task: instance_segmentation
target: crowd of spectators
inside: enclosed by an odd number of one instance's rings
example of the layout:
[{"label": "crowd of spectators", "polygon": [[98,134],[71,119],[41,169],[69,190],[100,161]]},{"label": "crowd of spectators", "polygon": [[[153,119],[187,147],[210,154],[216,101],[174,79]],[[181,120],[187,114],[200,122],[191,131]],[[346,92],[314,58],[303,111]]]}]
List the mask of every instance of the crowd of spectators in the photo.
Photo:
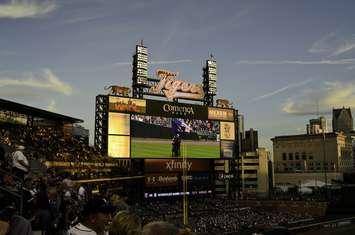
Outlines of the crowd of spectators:
[{"label": "crowd of spectators", "polygon": [[[190,127],[189,132],[193,132],[199,135],[200,136],[212,136],[216,137],[219,133],[219,124],[217,121],[199,120],[187,119],[183,119],[184,123],[188,126]],[[143,122],[147,124],[149,124],[170,128],[172,128],[172,118],[154,116],[138,115],[131,115],[131,119],[136,121]]]},{"label": "crowd of spectators", "polygon": [[[313,218],[309,215],[294,214],[283,212],[269,211],[258,208],[259,209],[248,207],[240,208],[237,201],[227,199],[211,198],[195,198],[189,202],[189,228],[197,234],[230,234],[228,233],[235,234],[244,230],[254,230],[261,227],[269,227],[279,225],[286,225],[299,221]],[[182,213],[182,204],[181,200],[177,202],[175,200],[165,201],[158,201],[147,203],[143,205],[137,205],[133,206],[133,210],[142,218],[143,223],[146,223],[157,220],[163,220],[182,226]]]},{"label": "crowd of spectators", "polygon": [[[108,234],[112,235],[131,234],[143,234],[147,235],[154,234],[164,235],[164,231],[170,231],[173,235],[192,234],[218,234],[237,233],[244,229],[251,229],[261,225],[269,226],[279,224],[285,224],[310,217],[307,215],[299,215],[277,212],[271,212],[260,209],[249,208],[240,208],[237,201],[210,197],[206,198],[195,198],[189,200],[189,223],[187,229],[182,223],[183,207],[180,199],[148,201],[131,203],[126,201],[127,198],[114,193],[107,189],[115,187],[115,182],[88,184],[74,183],[75,180],[84,178],[89,179],[105,177],[107,173],[90,169],[82,169],[74,174],[70,172],[59,172],[53,169],[47,170],[45,174],[37,176],[32,175],[26,172],[18,177],[14,176],[10,161],[1,165],[2,170],[1,187],[10,194],[0,193],[0,222],[7,223],[9,227],[9,234],[19,234],[17,229],[21,228],[21,234],[31,234],[29,230],[41,230],[44,234],[61,235],[65,234],[76,235],[84,228],[92,232],[86,234]],[[93,148],[72,137],[66,137],[53,128],[47,127],[17,128],[13,126],[0,127],[0,144],[8,149],[2,152],[2,161],[6,158],[5,153],[13,153],[18,146],[24,147],[19,149],[28,159],[49,160],[68,162],[86,162],[90,161],[108,163],[108,159],[103,157]],[[12,195],[21,195],[22,203],[17,203]],[[8,158],[14,157],[8,154]],[[20,217],[18,212],[22,212]]]},{"label": "crowd of spectators", "polygon": [[[102,157],[104,156],[93,147],[84,142],[79,139],[72,136],[66,136],[60,131],[50,126],[46,127],[38,126],[30,127],[8,124],[0,127],[0,144],[6,151],[9,154],[13,153],[18,146],[25,147],[22,151],[28,160],[29,161],[36,161],[42,166],[46,165],[46,162],[56,161],[59,162],[67,162],[68,166],[62,167],[68,172],[72,173],[72,178],[76,180],[101,178],[110,177],[115,170],[114,175],[130,175],[130,171],[129,161],[120,161],[121,166],[124,162],[127,166],[123,167],[115,167],[119,162],[115,159]],[[7,156],[7,158],[11,158],[13,156]]]}]

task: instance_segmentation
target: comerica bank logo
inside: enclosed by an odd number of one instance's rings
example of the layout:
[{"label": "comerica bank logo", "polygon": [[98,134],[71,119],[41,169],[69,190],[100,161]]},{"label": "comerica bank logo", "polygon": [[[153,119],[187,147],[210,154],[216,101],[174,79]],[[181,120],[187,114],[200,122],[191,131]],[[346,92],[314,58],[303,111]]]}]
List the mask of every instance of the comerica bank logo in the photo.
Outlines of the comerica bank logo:
[{"label": "comerica bank logo", "polygon": [[194,115],[194,112],[193,107],[183,106],[179,106],[167,104],[164,104],[163,107],[162,106],[164,112],[173,114],[190,115]]},{"label": "comerica bank logo", "polygon": [[182,161],[170,160],[171,161],[167,161],[165,164],[166,169],[170,171],[182,170],[186,169],[186,170],[190,171],[192,166],[192,162],[185,161],[187,162]]}]

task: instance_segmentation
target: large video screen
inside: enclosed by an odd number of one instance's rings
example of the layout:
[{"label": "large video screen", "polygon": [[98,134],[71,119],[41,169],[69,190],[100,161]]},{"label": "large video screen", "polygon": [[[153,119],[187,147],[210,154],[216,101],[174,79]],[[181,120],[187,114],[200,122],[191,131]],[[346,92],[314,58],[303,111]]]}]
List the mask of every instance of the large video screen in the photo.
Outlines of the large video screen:
[{"label": "large video screen", "polygon": [[181,158],[185,156],[189,158],[220,158],[221,154],[220,147],[220,121],[202,120],[195,120],[179,118],[171,118],[133,114],[131,116],[131,158]]}]

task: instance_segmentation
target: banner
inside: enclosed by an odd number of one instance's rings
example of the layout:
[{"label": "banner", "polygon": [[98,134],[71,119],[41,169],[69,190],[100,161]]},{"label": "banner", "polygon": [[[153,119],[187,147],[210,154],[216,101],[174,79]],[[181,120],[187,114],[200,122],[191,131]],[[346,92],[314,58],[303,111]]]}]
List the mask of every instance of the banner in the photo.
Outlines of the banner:
[{"label": "banner", "polygon": [[110,96],[109,97],[109,112],[113,112],[132,113],[140,113],[142,114],[146,112],[146,100],[144,99],[137,99],[124,97]]},{"label": "banner", "polygon": [[166,173],[162,174],[145,174],[145,187],[159,187],[176,186],[178,183],[178,174],[170,173]]},{"label": "banner", "polygon": [[155,116],[172,117],[178,118],[197,119],[204,120],[208,119],[207,111],[207,107],[199,105],[182,103],[177,103],[155,100],[146,100],[147,102],[147,109],[146,114],[149,115]]},{"label": "banner", "polygon": [[146,159],[144,160],[145,172],[182,172],[184,168],[185,169],[190,172],[201,171],[209,171],[210,165],[210,161],[208,160],[187,160],[185,164],[182,159]]},{"label": "banner", "polygon": [[234,111],[233,109],[217,108],[212,107],[208,107],[208,119],[214,120],[229,121],[234,121]]}]

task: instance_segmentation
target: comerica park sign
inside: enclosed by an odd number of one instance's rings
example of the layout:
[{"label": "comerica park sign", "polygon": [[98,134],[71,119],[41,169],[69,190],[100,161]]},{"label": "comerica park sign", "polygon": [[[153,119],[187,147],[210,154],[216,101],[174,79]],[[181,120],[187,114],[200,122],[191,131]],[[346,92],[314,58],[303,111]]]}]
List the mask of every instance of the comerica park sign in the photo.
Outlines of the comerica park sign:
[{"label": "comerica park sign", "polygon": [[150,92],[154,94],[159,94],[163,93],[169,101],[178,98],[186,99],[203,100],[205,95],[204,93],[203,86],[199,84],[193,84],[181,80],[177,80],[178,73],[166,70],[158,69],[156,72],[157,76],[160,80],[158,83],[150,88]]}]

